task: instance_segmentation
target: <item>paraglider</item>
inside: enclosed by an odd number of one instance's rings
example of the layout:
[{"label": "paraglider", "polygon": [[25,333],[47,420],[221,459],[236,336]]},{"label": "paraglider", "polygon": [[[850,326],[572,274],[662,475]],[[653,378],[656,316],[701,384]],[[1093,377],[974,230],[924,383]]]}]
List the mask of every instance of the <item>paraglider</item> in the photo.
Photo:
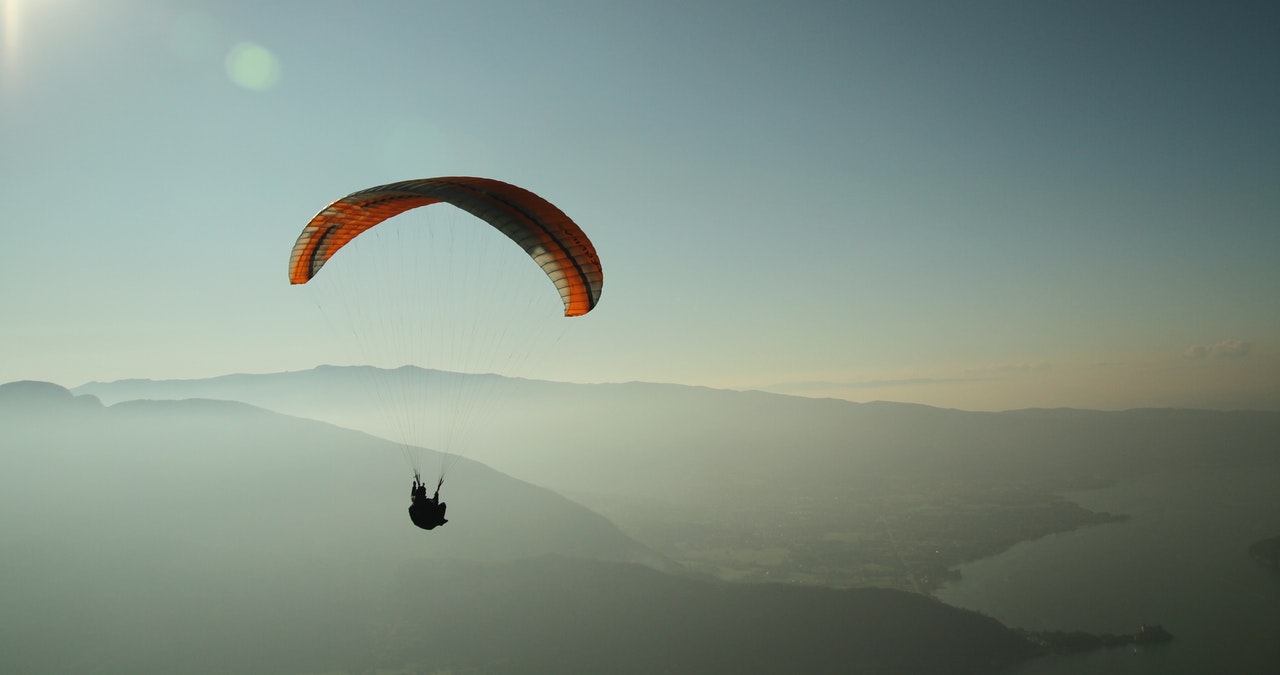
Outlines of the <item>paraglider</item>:
[{"label": "paraglider", "polygon": [[295,242],[290,258],[289,271],[291,284],[306,284],[336,252],[360,234],[386,220],[407,210],[442,202],[451,204],[478,217],[500,231],[523,248],[555,284],[564,303],[565,317],[581,316],[591,311],[598,303],[603,281],[602,269],[593,245],[582,230],[558,208],[530,191],[496,180],[471,177],[444,177],[398,182],[358,191],[332,203],[313,218]]},{"label": "paraglider", "polygon": [[446,504],[439,501],[439,490],[443,482],[443,477],[439,480],[434,495],[428,499],[426,495],[426,485],[420,481],[420,476],[415,473],[411,496],[411,504],[408,510],[412,522],[421,529],[429,530],[445,524],[449,521],[445,518]]},{"label": "paraglider", "polygon": [[[580,227],[557,207],[526,189],[492,179],[473,177],[437,177],[386,184],[354,192],[329,204],[312,218],[295,241],[289,259],[290,284],[308,284],[336,254],[363,233],[406,211],[434,204],[449,204],[479,219],[515,242],[552,282],[559,295],[566,318],[586,315],[599,303],[604,275],[594,246]],[[443,461],[434,496],[428,497],[419,472],[418,459],[410,459],[414,477],[409,514],[413,524],[428,531],[445,524],[445,504],[438,501],[445,468]],[[399,325],[407,315],[423,315],[437,323],[448,322],[430,297],[411,297],[395,318],[380,325]],[[379,391],[380,404],[401,406],[400,416],[415,418],[398,422],[411,427],[428,411],[410,395],[388,395]],[[484,334],[460,332],[441,340],[433,331],[430,338],[442,344],[483,342]],[[361,319],[353,319],[352,332],[371,331]],[[424,342],[412,336],[399,336],[398,344]],[[404,262],[410,267],[426,263],[410,258]],[[455,418],[471,418],[472,412],[455,413]],[[470,295],[472,286],[464,286],[459,294]],[[458,331],[466,331],[465,322],[458,322]],[[434,368],[449,364],[423,363]],[[387,386],[391,376],[376,386]],[[362,296],[372,302],[383,298]],[[446,404],[436,401],[430,406],[441,407]],[[418,291],[393,289],[406,294]],[[470,297],[459,301],[470,305]],[[460,249],[458,256],[470,255]]]}]

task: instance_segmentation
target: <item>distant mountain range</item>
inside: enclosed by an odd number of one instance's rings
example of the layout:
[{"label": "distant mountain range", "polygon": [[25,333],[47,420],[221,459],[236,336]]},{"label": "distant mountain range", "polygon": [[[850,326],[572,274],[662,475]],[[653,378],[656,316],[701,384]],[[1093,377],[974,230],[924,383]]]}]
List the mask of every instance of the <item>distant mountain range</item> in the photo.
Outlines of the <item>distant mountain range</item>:
[{"label": "distant mountain range", "polygon": [[961,411],[909,404],[864,403],[652,383],[571,384],[432,371],[410,367],[385,372],[367,367],[319,367],[312,370],[270,374],[243,374],[196,380],[127,380],[78,386],[73,391],[105,400],[207,398],[235,400],[293,415],[309,417],[395,439],[399,433],[377,410],[387,403],[369,395],[364,383],[371,377],[414,380],[413,399],[396,405],[430,411],[460,379],[502,379],[503,397],[474,428],[475,458],[523,479],[578,497],[599,494],[657,500],[680,507],[801,491],[814,498],[843,494],[848,485],[869,475],[924,474],[984,482],[1033,481],[1053,489],[1092,484],[1169,465],[1210,461],[1271,461],[1280,429],[1280,412],[1231,412],[1172,409],[1142,409],[1114,412],[1067,409],[1031,409],[994,413]]},{"label": "distant mountain range", "polygon": [[[877,585],[928,591],[944,581],[958,564],[997,553],[1023,540],[1115,520],[1118,515],[1090,512],[1061,498],[1063,491],[1103,486],[1156,471],[1198,472],[1229,465],[1280,471],[1280,413],[1155,409],[1108,412],[1066,409],[971,412],[897,403],[864,403],[652,383],[572,384],[453,373],[408,367],[393,370],[325,366],[305,371],[169,381],[134,380],[87,384],[73,390],[109,401],[213,398],[233,400],[391,438],[403,433],[383,412],[397,406],[401,414],[435,421],[450,393],[469,388],[502,392],[470,426],[470,458],[569,497],[610,519],[632,537],[697,571],[734,580],[787,580],[838,586]],[[372,396],[369,382],[393,385],[400,397]]]}]

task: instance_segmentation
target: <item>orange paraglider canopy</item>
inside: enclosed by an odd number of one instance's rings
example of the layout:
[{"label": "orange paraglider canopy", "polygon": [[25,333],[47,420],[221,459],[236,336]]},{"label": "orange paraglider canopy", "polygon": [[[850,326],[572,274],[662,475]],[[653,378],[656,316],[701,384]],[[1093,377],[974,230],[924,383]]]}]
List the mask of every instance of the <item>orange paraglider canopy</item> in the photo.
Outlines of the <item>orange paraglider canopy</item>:
[{"label": "orange paraglider canopy", "polygon": [[581,316],[592,310],[599,300],[603,282],[602,269],[594,246],[577,224],[555,206],[528,190],[496,180],[476,177],[440,177],[398,182],[357,191],[332,203],[311,219],[294,244],[289,263],[290,282],[294,284],[306,284],[335,253],[361,233],[392,217],[414,208],[444,202],[468,212],[491,225],[522,247],[554,283],[564,303],[565,316]]}]

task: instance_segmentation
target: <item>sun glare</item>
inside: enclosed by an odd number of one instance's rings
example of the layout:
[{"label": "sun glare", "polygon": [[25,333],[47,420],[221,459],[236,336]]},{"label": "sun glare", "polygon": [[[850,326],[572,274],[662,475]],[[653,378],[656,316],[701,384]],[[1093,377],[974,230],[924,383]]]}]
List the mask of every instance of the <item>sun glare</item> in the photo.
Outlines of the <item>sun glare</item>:
[{"label": "sun glare", "polygon": [[16,70],[16,64],[19,57],[19,45],[21,30],[21,0],[0,0],[0,45],[0,58],[3,62],[0,66],[5,82],[9,81],[14,77]]},{"label": "sun glare", "polygon": [[98,4],[81,0],[0,0],[0,87],[9,90],[31,85],[42,62],[49,66],[57,62],[59,53],[72,54],[84,49],[80,39],[96,24]]}]

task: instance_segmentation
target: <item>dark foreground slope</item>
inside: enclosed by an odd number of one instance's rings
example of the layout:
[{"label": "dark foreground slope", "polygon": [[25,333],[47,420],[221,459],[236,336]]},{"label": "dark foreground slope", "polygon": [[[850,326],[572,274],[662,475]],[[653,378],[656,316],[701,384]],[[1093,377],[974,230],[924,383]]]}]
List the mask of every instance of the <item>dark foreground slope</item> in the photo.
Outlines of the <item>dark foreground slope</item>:
[{"label": "dark foreground slope", "polygon": [[549,557],[543,559],[476,567],[444,565],[408,571],[401,578],[408,591],[385,613],[385,659],[427,670],[475,668],[486,673],[983,673],[1034,654],[1032,645],[990,618],[948,606],[924,596],[886,589],[835,590],[776,584],[735,584],[678,578],[638,566]]},{"label": "dark foreground slope", "polygon": [[0,385],[0,666],[0,672],[202,673],[463,672],[521,673],[668,672],[758,672],[969,673],[1030,655],[1031,645],[993,620],[916,595],[884,590],[841,591],[774,585],[735,585],[676,576],[622,560],[653,558],[604,520],[567,500],[476,465],[459,472],[448,528],[425,535],[408,524],[398,453],[371,437],[234,403],[204,401],[136,402],[104,407],[97,400],[37,382]]}]

